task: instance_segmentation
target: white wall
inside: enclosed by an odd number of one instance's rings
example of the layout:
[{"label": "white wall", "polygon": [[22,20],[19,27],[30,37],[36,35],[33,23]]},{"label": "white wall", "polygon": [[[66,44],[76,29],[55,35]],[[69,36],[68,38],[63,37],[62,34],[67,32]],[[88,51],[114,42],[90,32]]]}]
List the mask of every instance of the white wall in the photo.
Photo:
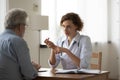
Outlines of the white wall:
[{"label": "white wall", "polygon": [[[51,49],[49,48],[40,48],[40,63],[42,67],[46,68],[50,68],[48,64],[48,59],[51,52]],[[60,63],[57,68],[62,68]]]},{"label": "white wall", "polygon": [[109,67],[109,71],[111,72],[110,75],[111,78],[117,78],[118,79],[119,78],[120,80],[120,72],[119,74],[120,70],[119,72],[120,68],[119,66],[120,64],[120,27],[119,22],[118,22],[120,18],[119,15],[120,15],[119,11],[120,7],[119,8],[120,2],[120,0],[108,0],[109,3],[108,8],[109,9],[108,12],[108,20],[109,34],[108,39],[113,43],[109,44],[109,56],[108,54],[109,58],[109,64],[108,62]]}]

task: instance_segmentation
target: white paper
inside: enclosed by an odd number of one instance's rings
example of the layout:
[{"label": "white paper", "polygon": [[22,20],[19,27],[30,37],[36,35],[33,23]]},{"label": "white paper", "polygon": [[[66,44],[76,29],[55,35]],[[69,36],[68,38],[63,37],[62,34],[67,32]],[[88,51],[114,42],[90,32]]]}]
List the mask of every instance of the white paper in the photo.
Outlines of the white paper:
[{"label": "white paper", "polygon": [[82,73],[95,74],[100,74],[102,72],[100,70],[94,69],[81,69],[76,72],[78,73]]},{"label": "white paper", "polygon": [[76,73],[81,74],[79,73],[83,74],[81,73],[90,74],[101,74],[101,71],[100,70],[88,69],[78,69],[80,70],[76,69],[72,69],[68,70],[58,70],[55,72],[60,74],[71,73]]},{"label": "white paper", "polygon": [[64,70],[60,69],[61,70],[58,70],[54,73],[61,73],[59,74],[70,73],[77,73],[77,69]]}]

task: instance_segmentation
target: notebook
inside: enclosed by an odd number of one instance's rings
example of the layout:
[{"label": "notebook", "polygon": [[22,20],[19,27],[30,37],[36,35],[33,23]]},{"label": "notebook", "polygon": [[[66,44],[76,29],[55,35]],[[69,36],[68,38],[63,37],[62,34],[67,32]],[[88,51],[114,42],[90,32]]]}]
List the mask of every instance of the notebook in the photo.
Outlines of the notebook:
[{"label": "notebook", "polygon": [[67,73],[72,74],[76,73],[81,74],[79,73],[84,74],[82,73],[87,74],[101,74],[101,71],[100,70],[92,69],[78,69],[80,70],[76,69],[64,70],[60,69],[62,70],[58,70],[54,73],[61,74],[66,74]]}]

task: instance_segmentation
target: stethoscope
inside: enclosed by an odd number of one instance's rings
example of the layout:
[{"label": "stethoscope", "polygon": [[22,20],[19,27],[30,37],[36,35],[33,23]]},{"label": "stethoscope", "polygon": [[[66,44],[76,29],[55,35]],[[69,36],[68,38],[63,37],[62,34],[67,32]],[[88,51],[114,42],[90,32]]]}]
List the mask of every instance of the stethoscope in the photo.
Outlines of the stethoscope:
[{"label": "stethoscope", "polygon": [[[78,42],[74,41],[72,45],[73,46]],[[63,47],[64,41],[63,41],[61,45],[61,47]],[[79,41],[78,43],[78,48],[79,46]],[[62,57],[62,53],[61,51],[61,55]]]}]

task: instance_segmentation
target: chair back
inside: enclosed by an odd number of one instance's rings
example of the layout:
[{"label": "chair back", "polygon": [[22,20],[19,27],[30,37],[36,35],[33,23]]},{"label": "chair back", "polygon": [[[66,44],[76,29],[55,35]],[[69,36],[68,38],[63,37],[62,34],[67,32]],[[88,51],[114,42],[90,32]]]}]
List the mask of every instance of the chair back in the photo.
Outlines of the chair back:
[{"label": "chair back", "polygon": [[93,51],[92,56],[90,67],[92,69],[97,69],[101,71],[102,58],[102,52],[94,52]]}]

